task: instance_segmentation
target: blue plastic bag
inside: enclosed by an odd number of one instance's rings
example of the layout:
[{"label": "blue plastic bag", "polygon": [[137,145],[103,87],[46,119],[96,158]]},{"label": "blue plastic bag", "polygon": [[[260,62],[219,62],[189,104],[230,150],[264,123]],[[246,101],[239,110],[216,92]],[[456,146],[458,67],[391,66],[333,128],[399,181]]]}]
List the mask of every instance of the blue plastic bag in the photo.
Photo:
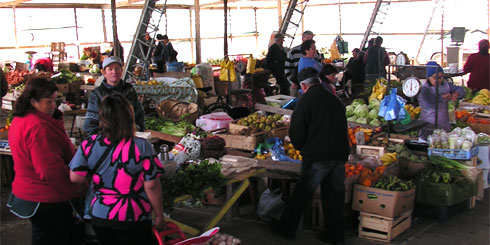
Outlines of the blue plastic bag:
[{"label": "blue plastic bag", "polygon": [[404,120],[407,115],[404,108],[405,103],[404,99],[397,95],[397,90],[396,88],[392,88],[389,96],[385,96],[385,98],[381,101],[378,116],[383,117],[386,121],[397,120]]},{"label": "blue plastic bag", "polygon": [[299,160],[295,160],[287,156],[287,155],[284,149],[282,140],[281,139],[276,137],[274,137],[267,139],[266,143],[272,143],[273,141],[273,145],[270,152],[271,152],[271,156],[272,160],[277,161],[284,161],[296,163],[301,163],[301,161]]}]

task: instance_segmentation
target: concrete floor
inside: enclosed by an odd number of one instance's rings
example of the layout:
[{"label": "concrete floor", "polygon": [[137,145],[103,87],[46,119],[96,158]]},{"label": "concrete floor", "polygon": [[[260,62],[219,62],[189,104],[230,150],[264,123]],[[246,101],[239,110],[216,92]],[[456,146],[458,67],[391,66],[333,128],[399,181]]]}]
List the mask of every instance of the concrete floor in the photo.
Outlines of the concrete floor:
[{"label": "concrete floor", "polygon": [[[392,241],[393,244],[466,244],[485,245],[490,244],[489,230],[490,226],[489,217],[489,192],[487,188],[484,200],[478,201],[474,209],[464,211],[450,218],[446,223],[442,224],[431,218],[413,217],[411,227]],[[282,244],[286,245],[293,244],[326,244],[316,239],[320,231],[313,230],[305,226],[297,232],[296,241],[289,241],[271,233],[267,223],[257,220],[251,209],[251,205],[242,205],[240,209],[240,217],[228,221],[222,220],[218,224],[222,232],[239,238],[243,244]],[[2,187],[1,191],[0,222],[0,245],[18,245],[30,243],[30,225],[28,220],[18,218],[9,212],[5,205],[11,190],[9,187]],[[202,208],[177,208],[171,213],[171,217],[194,227],[203,227],[218,209],[210,206]],[[357,214],[353,211],[350,217],[355,217],[348,220],[349,224],[346,233],[346,244],[383,244],[357,238],[357,225],[353,221]]]}]

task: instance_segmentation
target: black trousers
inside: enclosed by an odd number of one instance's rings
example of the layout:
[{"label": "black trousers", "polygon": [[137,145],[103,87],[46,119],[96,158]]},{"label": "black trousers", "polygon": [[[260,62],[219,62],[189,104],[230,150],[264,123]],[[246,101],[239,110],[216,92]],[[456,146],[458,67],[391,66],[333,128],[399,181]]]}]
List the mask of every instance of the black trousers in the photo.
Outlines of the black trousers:
[{"label": "black trousers", "polygon": [[[35,215],[29,219],[32,225],[32,245],[54,245],[61,244],[59,245],[74,244],[82,244],[83,240],[83,229],[79,229],[75,222],[77,221],[73,215],[72,208],[69,202],[64,202],[60,203],[41,203]],[[83,225],[79,227],[83,228]]]},{"label": "black trousers", "polygon": [[147,245],[156,245],[157,241],[152,231],[150,222],[143,222],[140,224],[131,226],[131,229],[118,229],[106,226],[102,226],[97,224],[93,224],[93,227],[100,245],[132,245],[136,244]]},{"label": "black trousers", "polygon": [[311,162],[303,161],[301,168],[301,175],[289,201],[287,203],[280,222],[283,223],[286,231],[295,233],[299,222],[304,212],[304,210],[311,201],[318,186],[321,186],[321,197],[326,233],[332,240],[344,240],[344,227],[343,216],[345,189],[344,183],[345,177],[345,171],[344,162],[340,161],[323,161]]},{"label": "black trousers", "polygon": [[276,80],[276,81],[280,88],[280,92],[278,93],[285,95],[289,95],[290,93],[290,85],[286,78],[285,77],[284,72],[274,72],[272,73]]}]

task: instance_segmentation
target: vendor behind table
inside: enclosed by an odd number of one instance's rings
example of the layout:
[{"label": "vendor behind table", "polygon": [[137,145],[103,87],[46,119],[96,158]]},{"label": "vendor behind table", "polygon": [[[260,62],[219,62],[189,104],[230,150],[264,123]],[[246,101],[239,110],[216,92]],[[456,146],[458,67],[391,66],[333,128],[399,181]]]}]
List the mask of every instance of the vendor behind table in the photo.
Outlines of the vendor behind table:
[{"label": "vendor behind table", "polygon": [[428,79],[426,83],[422,86],[421,91],[417,98],[421,107],[421,112],[420,119],[429,123],[426,127],[422,128],[419,133],[420,138],[424,140],[431,134],[434,129],[439,128],[448,131],[450,130],[449,114],[448,107],[448,102],[462,99],[464,96],[464,88],[449,83],[443,79],[443,68],[433,61],[431,61],[426,64],[426,76]]}]

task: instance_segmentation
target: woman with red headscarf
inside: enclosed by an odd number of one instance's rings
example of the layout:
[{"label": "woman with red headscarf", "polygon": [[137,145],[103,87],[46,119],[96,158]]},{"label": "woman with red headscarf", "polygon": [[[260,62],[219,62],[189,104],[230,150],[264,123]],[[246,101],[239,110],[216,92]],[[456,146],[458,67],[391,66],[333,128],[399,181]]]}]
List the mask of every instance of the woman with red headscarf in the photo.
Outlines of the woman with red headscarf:
[{"label": "woman with red headscarf", "polygon": [[463,68],[465,74],[467,73],[471,73],[467,86],[473,90],[473,91],[477,91],[483,89],[490,89],[490,69],[489,40],[484,39],[479,42],[479,52],[470,55],[467,60]]}]

